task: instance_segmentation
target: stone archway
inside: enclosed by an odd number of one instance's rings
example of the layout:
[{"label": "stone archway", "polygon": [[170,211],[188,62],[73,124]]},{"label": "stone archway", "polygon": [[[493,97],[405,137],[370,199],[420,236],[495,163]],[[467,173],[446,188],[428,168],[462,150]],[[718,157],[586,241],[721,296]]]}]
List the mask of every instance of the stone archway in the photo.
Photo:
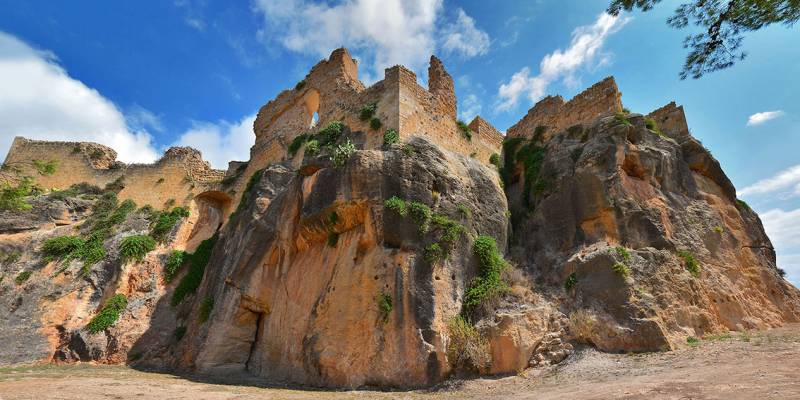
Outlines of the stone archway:
[{"label": "stone archway", "polygon": [[193,252],[202,241],[211,237],[223,224],[231,212],[232,201],[232,197],[226,193],[219,191],[207,191],[197,195],[192,201],[191,206],[191,212],[189,221],[192,227],[187,239],[185,247],[186,251]]},{"label": "stone archway", "polygon": [[314,124],[318,122],[319,117],[318,113],[320,105],[320,95],[317,90],[311,89],[305,95],[303,99],[304,104],[307,117],[307,126],[310,128],[314,126]]}]

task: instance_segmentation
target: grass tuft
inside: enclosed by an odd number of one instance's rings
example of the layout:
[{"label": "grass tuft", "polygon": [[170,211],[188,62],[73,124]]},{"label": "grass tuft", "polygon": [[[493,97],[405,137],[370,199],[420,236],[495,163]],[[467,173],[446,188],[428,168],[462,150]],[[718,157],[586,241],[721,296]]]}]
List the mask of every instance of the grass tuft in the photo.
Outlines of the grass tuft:
[{"label": "grass tuft", "polygon": [[118,319],[121,313],[125,310],[128,302],[126,296],[120,294],[116,294],[107,301],[102,309],[86,326],[86,330],[90,333],[95,334],[104,331],[115,323]]}]

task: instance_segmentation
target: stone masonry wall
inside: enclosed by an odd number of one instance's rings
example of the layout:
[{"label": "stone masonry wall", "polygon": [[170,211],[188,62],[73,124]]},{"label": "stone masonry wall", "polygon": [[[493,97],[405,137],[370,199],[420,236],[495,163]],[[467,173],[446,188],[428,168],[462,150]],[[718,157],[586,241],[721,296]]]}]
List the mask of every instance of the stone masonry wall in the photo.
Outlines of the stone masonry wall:
[{"label": "stone masonry wall", "polygon": [[690,134],[683,107],[678,105],[674,102],[670,102],[670,103],[650,113],[648,117],[653,119],[657,124],[660,130],[671,136],[685,136]]},{"label": "stone masonry wall", "polygon": [[[132,199],[140,206],[147,204],[159,209],[172,199],[176,205],[189,205],[195,196],[205,191],[216,189],[224,175],[223,171],[213,169],[203,160],[199,151],[186,147],[174,147],[167,150],[163,157],[153,164],[134,164],[128,165],[115,161],[116,153],[107,147],[92,143],[39,141],[16,137],[3,164],[7,174],[32,177],[38,185],[48,189],[65,189],[74,184],[81,183],[88,183],[102,188],[121,177],[124,187],[118,194],[119,199]],[[50,175],[38,173],[33,160],[44,162],[55,161],[56,171]]]},{"label": "stone masonry wall", "polygon": [[507,131],[507,137],[532,137],[540,126],[545,128],[539,128],[543,139],[547,139],[556,133],[575,125],[589,123],[595,119],[622,111],[621,94],[613,77],[608,77],[592,86],[565,103],[561,96],[549,96],[539,102],[528,111],[527,115]]}]

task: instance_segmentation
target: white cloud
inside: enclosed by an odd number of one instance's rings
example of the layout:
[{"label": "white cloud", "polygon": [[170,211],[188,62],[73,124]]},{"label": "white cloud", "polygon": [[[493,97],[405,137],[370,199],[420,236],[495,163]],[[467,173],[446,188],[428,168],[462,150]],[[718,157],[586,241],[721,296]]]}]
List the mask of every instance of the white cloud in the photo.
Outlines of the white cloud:
[{"label": "white cloud", "polygon": [[559,49],[547,55],[541,60],[539,74],[535,76],[531,76],[530,68],[525,67],[513,75],[509,81],[500,85],[498,92],[499,100],[495,107],[495,111],[506,111],[516,106],[521,96],[526,96],[532,103],[537,101],[545,95],[548,85],[561,79],[567,84],[575,84],[577,80],[576,73],[582,68],[595,68],[609,63],[609,58],[599,53],[602,47],[609,36],[619,30],[630,20],[626,17],[614,16],[604,13],[599,15],[594,24],[579,27],[573,31],[570,47],[563,51]]},{"label": "white cloud", "polygon": [[256,116],[252,115],[244,118],[237,123],[232,123],[221,121],[217,123],[201,122],[195,122],[193,127],[179,137],[173,146],[190,146],[201,151],[204,159],[217,169],[227,169],[228,162],[234,160],[248,160],[250,147],[255,143],[255,136],[252,129]]},{"label": "white cloud", "polygon": [[467,57],[472,57],[485,54],[489,49],[490,44],[489,35],[476,27],[474,19],[467,15],[460,7],[457,12],[457,20],[453,23],[446,26],[442,31],[442,35],[444,39],[442,46],[445,51],[453,53],[460,53]]},{"label": "white cloud", "polygon": [[482,107],[481,103],[478,97],[474,94],[469,94],[462,99],[464,100],[458,99],[461,103],[458,108],[459,110],[459,118],[467,123],[471,122],[474,117],[478,115],[481,111]]},{"label": "white cloud", "polygon": [[[777,266],[782,269],[787,273],[787,279],[796,286],[800,286],[800,253],[792,253],[782,254],[779,250],[777,253]],[[799,249],[792,249],[796,251]]]},{"label": "white cloud", "polygon": [[747,122],[747,126],[753,126],[758,125],[773,119],[783,116],[784,112],[780,110],[773,111],[768,111],[756,113],[750,116]]},{"label": "white cloud", "polygon": [[800,246],[800,209],[785,211],[781,209],[772,209],[759,214],[765,229],[770,239],[773,243],[774,247],[779,248],[794,246]]},{"label": "white cloud", "polygon": [[128,126],[135,130],[145,130],[149,128],[159,132],[164,132],[164,127],[161,120],[161,116],[157,115],[143,107],[137,104],[136,104],[126,109],[125,116]]},{"label": "white cloud", "polygon": [[128,126],[124,115],[113,103],[91,88],[69,76],[52,53],[38,50],[9,34],[0,31],[0,87],[2,91],[0,98],[0,153],[6,154],[15,135],[34,139],[84,141],[92,141],[107,145],[117,151],[121,162],[153,162],[158,156],[153,146],[151,136],[144,130],[133,131]]},{"label": "white cloud", "polygon": [[789,189],[793,187],[796,194],[800,194],[800,165],[796,165],[780,172],[776,176],[761,180],[738,191],[739,196],[743,196],[768,193]]},{"label": "white cloud", "polygon": [[[455,23],[442,28],[449,35],[440,35],[437,27],[447,23],[441,17],[444,0],[346,0],[335,5],[307,0],[255,0],[255,10],[263,15],[266,26],[258,33],[261,40],[275,41],[291,51],[323,57],[327,57],[333,49],[344,46],[349,48],[359,59],[370,65],[364,81],[370,81],[383,76],[384,69],[393,65],[402,64],[418,72],[423,71],[429,57],[440,46],[445,46],[439,40],[452,37],[448,50],[461,53],[468,57],[485,53],[488,46],[488,35],[476,28],[473,20],[461,10]],[[479,43],[464,43],[476,38]]]}]

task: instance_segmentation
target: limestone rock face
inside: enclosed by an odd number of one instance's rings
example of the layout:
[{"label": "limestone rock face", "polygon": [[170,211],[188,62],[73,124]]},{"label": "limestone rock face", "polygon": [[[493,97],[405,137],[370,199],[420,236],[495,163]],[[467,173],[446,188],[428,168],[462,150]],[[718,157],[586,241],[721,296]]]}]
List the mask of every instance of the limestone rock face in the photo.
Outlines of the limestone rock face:
[{"label": "limestone rock face", "polygon": [[[646,128],[643,116],[632,114],[626,117],[605,117],[591,124],[569,128],[544,141],[515,143],[517,160],[535,152],[540,156],[538,167],[527,171],[523,161],[508,170],[507,190],[513,222],[512,258],[535,278],[536,288],[561,305],[561,310],[570,317],[573,336],[608,351],[649,351],[669,349],[684,342],[687,336],[697,336],[724,330],[763,329],[799,319],[800,292],[779,276],[774,252],[757,215],[735,197],[735,190],[713,157],[688,133],[659,134]],[[699,264],[696,273],[691,272],[692,257]]]},{"label": "limestone rock face", "polygon": [[[451,369],[446,358],[447,322],[461,310],[461,294],[477,268],[471,252],[472,234],[493,235],[504,246],[507,227],[505,198],[494,171],[472,159],[443,151],[420,137],[408,142],[413,151],[403,152],[399,146],[388,151],[356,151],[344,167],[335,168],[323,157],[306,157],[298,173],[279,164],[268,167],[254,187],[248,207],[222,234],[211,262],[215,267],[207,276],[200,296],[212,296],[216,303],[209,324],[189,330],[192,336],[183,349],[184,357],[199,370],[209,372],[244,371],[273,380],[315,385],[355,387],[366,385],[413,387],[441,381]],[[386,209],[383,202],[392,196],[426,204],[431,210],[461,222],[467,230],[456,242],[447,261],[432,264],[423,258],[424,248],[436,239],[436,227],[424,234],[413,220]],[[383,295],[391,297],[391,311],[382,315],[378,299]],[[459,205],[471,210],[469,218],[460,214]]]}]

